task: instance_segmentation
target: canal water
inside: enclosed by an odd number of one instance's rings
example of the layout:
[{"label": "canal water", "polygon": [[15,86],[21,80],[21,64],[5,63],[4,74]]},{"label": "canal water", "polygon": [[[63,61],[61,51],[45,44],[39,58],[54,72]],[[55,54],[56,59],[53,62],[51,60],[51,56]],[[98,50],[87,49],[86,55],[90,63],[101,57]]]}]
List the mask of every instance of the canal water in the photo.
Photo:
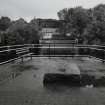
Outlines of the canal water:
[{"label": "canal water", "polygon": [[105,87],[103,86],[99,87],[89,86],[77,87],[73,87],[62,85],[58,85],[56,84],[49,87],[44,86],[43,84],[43,80],[44,74],[50,72],[50,73],[55,71],[59,72],[60,69],[64,67],[68,64],[71,68],[72,69],[73,67],[73,69],[78,67],[80,71],[80,73],[86,73],[94,75],[98,78],[105,75],[105,66],[103,63],[96,61],[92,59],[85,58],[33,58],[32,60],[28,59],[23,62],[25,63],[21,63],[21,61],[17,61],[13,63],[7,64],[0,67],[0,73],[4,71],[15,73],[18,71],[19,75],[17,76],[12,77],[8,79],[3,83],[0,84],[0,105],[105,105]]}]

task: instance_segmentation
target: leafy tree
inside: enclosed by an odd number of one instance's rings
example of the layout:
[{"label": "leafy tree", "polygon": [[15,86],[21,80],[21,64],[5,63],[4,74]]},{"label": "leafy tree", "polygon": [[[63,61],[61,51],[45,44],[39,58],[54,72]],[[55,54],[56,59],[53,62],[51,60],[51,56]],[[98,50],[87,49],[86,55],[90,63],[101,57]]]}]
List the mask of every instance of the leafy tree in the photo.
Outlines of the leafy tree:
[{"label": "leafy tree", "polygon": [[38,31],[36,27],[34,27],[36,26],[32,24],[34,23],[28,23],[23,19],[22,18],[16,21],[12,22],[12,24],[8,29],[7,31],[8,35],[9,44],[25,44],[30,43],[28,44],[35,43],[36,43],[37,40],[37,43],[39,39],[38,35]]},{"label": "leafy tree", "polygon": [[12,22],[10,26],[7,30],[7,32],[13,32],[18,30],[19,29],[24,29],[24,28],[27,24],[27,22],[23,19],[21,18],[17,20]]},{"label": "leafy tree", "polygon": [[6,31],[6,29],[10,26],[11,22],[11,21],[9,17],[1,17],[0,20],[0,31]]},{"label": "leafy tree", "polygon": [[32,26],[31,25],[27,25],[24,29],[24,37],[23,35],[24,39],[24,43],[31,43],[29,44],[33,43],[37,43],[39,39],[39,35],[37,30]]},{"label": "leafy tree", "polygon": [[96,44],[97,42],[101,44],[105,44],[105,5],[101,4],[93,8],[89,9],[85,9],[81,7],[72,8],[60,10],[58,13],[59,19],[65,21],[63,22],[62,23],[62,27],[60,27],[61,32],[68,33],[72,34],[71,35],[70,37],[81,38],[88,44]]},{"label": "leafy tree", "polygon": [[63,16],[63,21],[64,19],[66,23],[65,24],[63,28],[66,28],[65,31],[66,34],[68,32],[73,33],[74,29],[78,32],[78,34],[82,35],[81,34],[83,33],[84,29],[87,25],[89,21],[88,14],[87,16],[87,11],[81,7],[75,7],[77,8],[63,9],[62,11],[58,12],[58,13],[60,20]]},{"label": "leafy tree", "polygon": [[8,44],[11,45],[24,44],[22,38],[19,34],[20,33],[18,33],[14,31],[15,32],[9,33],[7,33],[8,37]]},{"label": "leafy tree", "polygon": [[105,21],[105,5],[104,4],[101,4],[97,5],[97,6],[93,8],[93,17],[95,21],[102,21],[100,22]]}]

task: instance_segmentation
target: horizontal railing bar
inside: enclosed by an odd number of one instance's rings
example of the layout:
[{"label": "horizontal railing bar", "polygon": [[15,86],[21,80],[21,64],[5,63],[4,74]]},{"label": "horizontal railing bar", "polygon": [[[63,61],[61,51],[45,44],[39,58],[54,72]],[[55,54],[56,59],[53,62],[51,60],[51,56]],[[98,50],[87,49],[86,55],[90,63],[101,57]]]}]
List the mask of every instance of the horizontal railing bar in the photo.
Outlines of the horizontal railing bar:
[{"label": "horizontal railing bar", "polygon": [[[89,47],[83,47],[71,46],[40,46],[42,47],[38,46],[40,47],[32,47],[35,48],[91,48]],[[31,47],[30,46],[30,48],[31,48]]]},{"label": "horizontal railing bar", "polygon": [[[8,51],[7,52],[14,50],[16,50],[16,54],[19,55],[19,53],[21,58],[22,56],[27,55],[24,53],[28,53],[29,55],[29,48],[36,48],[36,51],[38,49],[42,49],[43,51],[44,48],[48,48],[50,52],[50,48],[51,49],[71,49],[69,48],[74,49],[87,49],[91,50],[104,51],[104,52],[101,53],[105,55],[104,53],[105,53],[105,48],[104,50],[105,46],[95,45],[78,45],[74,44],[76,45],[66,46],[71,44],[67,44],[63,43],[60,45],[66,45],[64,46],[56,46],[61,44],[60,43],[56,44],[57,43],[51,43],[43,44],[39,43],[41,44],[26,44],[20,45],[6,46],[0,47],[1,49],[0,53]],[[45,55],[33,55],[31,56],[44,57],[44,56],[51,57],[68,57],[66,56],[70,57],[71,55],[71,57],[78,56],[83,56],[81,55],[74,55],[76,54],[70,55],[50,55],[50,53],[48,55],[44,54]],[[101,56],[103,62],[104,61],[105,61],[104,59],[105,57],[102,58]],[[87,55],[82,55],[85,56],[91,56],[89,54]],[[2,48],[4,48],[7,50],[2,50]],[[97,59],[100,59],[100,56],[98,56],[99,58]],[[7,62],[9,61],[4,61]],[[84,54],[86,54],[85,52]]]},{"label": "horizontal railing bar", "polygon": [[105,51],[104,49],[92,48],[89,49],[98,50]]},{"label": "horizontal railing bar", "polygon": [[28,50],[28,48],[24,48],[20,49],[15,50],[18,51]]},{"label": "horizontal railing bar", "polygon": [[30,52],[28,50],[26,51],[16,53],[19,54],[27,52]]},{"label": "horizontal railing bar", "polygon": [[65,48],[88,48],[92,49],[101,50],[105,51],[104,49],[95,48],[85,47],[76,47],[78,46],[72,47],[58,47],[52,46],[54,47],[50,46],[44,46],[40,47],[33,47],[36,48],[52,48],[56,49]]},{"label": "horizontal railing bar", "polygon": [[15,49],[18,51],[19,50],[28,49],[28,47],[23,47],[25,48],[21,48]]},{"label": "horizontal railing bar", "polygon": [[45,56],[50,57],[65,57],[63,56],[68,57],[78,57],[82,56],[83,57],[89,57],[89,55],[45,55],[47,54],[43,55],[37,55],[33,54],[30,56],[35,57],[41,57]]},{"label": "horizontal railing bar", "polygon": [[26,48],[22,47],[24,48],[20,48],[12,49],[4,50],[0,51],[0,54],[2,52],[6,52],[7,51],[8,52],[9,51],[21,49],[20,50],[27,48],[27,49],[31,47],[24,47]]},{"label": "horizontal railing bar", "polygon": [[[24,45],[12,45],[12,46],[2,46],[2,47],[0,47],[0,48],[10,48],[11,49],[11,47],[23,46],[23,47],[27,45],[29,46],[30,45],[30,46],[35,46],[35,45],[50,45],[51,44],[52,45],[53,44],[53,45],[57,43],[47,43],[47,44],[24,44]],[[75,46],[83,46],[84,47],[87,46],[87,47],[104,47],[105,48],[105,46],[100,46],[100,45],[75,45]],[[60,44],[64,44],[64,43],[60,43]],[[69,43],[68,45],[70,45]],[[59,43],[58,44],[59,44]]]},{"label": "horizontal railing bar", "polygon": [[14,50],[17,50],[15,51],[20,50],[21,51],[22,50],[26,50],[30,48],[37,48],[35,49],[39,48],[43,48],[41,49],[46,48],[54,49],[58,49],[65,48],[63,49],[76,48],[85,48],[89,49],[87,48],[92,49],[98,50],[105,51],[104,49],[95,48],[85,47],[80,47],[76,46],[70,47],[61,47],[49,46],[43,46],[41,47],[27,47],[23,48],[25,47],[21,48],[12,49],[4,50],[0,51],[0,54],[2,52],[6,52]]},{"label": "horizontal railing bar", "polygon": [[105,60],[92,56],[88,56],[96,59],[97,59],[97,60],[105,62]]},{"label": "horizontal railing bar", "polygon": [[27,58],[28,56],[29,55],[33,54],[31,53],[27,54],[26,54],[22,56],[12,59],[11,59],[7,61],[1,62],[0,65],[6,64],[10,62],[14,61],[18,59],[22,59],[21,58],[26,56]]},{"label": "horizontal railing bar", "polygon": [[0,65],[6,64],[10,62],[14,61],[21,58],[22,57],[16,57],[18,58],[11,59],[7,61],[3,62],[0,63]]},{"label": "horizontal railing bar", "polygon": [[21,46],[25,46],[23,45],[14,45],[10,46],[1,46],[0,48],[5,48],[8,47],[6,48],[11,47]]}]

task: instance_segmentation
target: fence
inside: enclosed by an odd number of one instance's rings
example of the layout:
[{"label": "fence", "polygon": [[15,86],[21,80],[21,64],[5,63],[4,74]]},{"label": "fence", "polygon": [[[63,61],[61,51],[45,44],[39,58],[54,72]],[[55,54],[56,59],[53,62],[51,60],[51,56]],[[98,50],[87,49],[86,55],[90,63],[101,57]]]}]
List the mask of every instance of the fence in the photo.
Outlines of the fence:
[{"label": "fence", "polygon": [[21,59],[23,55],[28,54],[29,54],[29,49],[28,45],[15,45],[11,46],[6,46],[0,47],[0,62],[1,64],[4,63],[8,62],[12,60],[16,60],[14,59],[19,58],[21,57]]},{"label": "fence", "polygon": [[23,61],[23,57],[27,56],[34,57],[34,56],[37,57],[41,56],[43,57],[47,56],[50,57],[50,56],[54,57],[59,56],[59,57],[66,56],[70,56],[68,57],[73,56],[71,57],[76,56],[82,56],[93,57],[100,60],[104,62],[105,60],[105,46],[91,45],[75,45],[60,43],[61,44],[53,43],[47,43],[43,44],[28,44],[20,45],[6,46],[0,47],[0,64],[3,64],[9,61],[14,60],[20,58],[22,58]]}]

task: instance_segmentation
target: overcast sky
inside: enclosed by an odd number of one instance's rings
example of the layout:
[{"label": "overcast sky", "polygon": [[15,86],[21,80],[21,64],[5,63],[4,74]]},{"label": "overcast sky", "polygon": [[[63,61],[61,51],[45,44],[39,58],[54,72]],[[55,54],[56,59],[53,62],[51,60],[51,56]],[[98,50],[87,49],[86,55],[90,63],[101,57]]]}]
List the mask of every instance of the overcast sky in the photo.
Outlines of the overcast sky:
[{"label": "overcast sky", "polygon": [[68,8],[77,6],[81,6],[85,8],[91,8],[97,5],[97,4],[101,4],[101,3],[105,4],[105,0],[0,0],[0,16],[8,16],[12,18],[13,19],[17,19],[21,17],[28,21],[34,17],[39,18],[53,18],[57,19],[57,12],[62,9],[64,8]]}]

